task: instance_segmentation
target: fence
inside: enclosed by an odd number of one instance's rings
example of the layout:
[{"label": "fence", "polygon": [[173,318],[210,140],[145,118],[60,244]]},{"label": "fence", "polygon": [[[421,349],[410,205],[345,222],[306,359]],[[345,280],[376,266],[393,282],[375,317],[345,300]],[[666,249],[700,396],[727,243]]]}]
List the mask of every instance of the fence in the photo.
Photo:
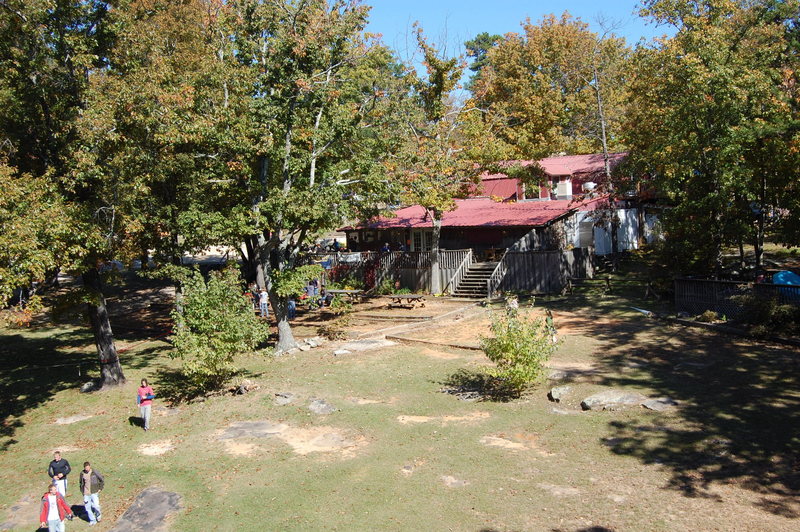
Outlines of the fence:
[{"label": "fence", "polygon": [[549,251],[507,252],[503,260],[506,271],[498,290],[505,291],[528,291],[539,294],[546,294],[559,293],[566,285],[568,278],[591,278],[593,274],[593,254],[589,248],[578,248],[567,251]]},{"label": "fence", "polygon": [[735,317],[746,310],[741,303],[735,300],[735,296],[751,295],[766,299],[774,299],[781,304],[793,304],[800,305],[800,286],[763,283],[756,284],[736,281],[728,281],[701,279],[680,279],[674,280],[675,288],[675,303],[676,311],[697,315],[710,310],[729,317]]}]

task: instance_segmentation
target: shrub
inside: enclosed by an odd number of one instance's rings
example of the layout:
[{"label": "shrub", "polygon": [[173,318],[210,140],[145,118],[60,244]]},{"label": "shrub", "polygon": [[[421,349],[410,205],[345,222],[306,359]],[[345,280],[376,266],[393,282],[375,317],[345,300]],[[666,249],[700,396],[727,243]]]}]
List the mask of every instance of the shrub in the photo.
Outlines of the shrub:
[{"label": "shrub", "polygon": [[329,309],[334,315],[340,316],[348,313],[352,310],[353,306],[352,302],[347,299],[341,295],[336,294],[333,298],[330,303]]},{"label": "shrub", "polygon": [[498,366],[489,370],[490,374],[506,383],[519,393],[529,384],[540,378],[544,370],[544,363],[559,345],[553,341],[553,332],[548,326],[545,319],[520,312],[516,314],[493,315],[491,329],[494,337],[481,337],[481,347],[488,358]]},{"label": "shrub", "polygon": [[719,317],[715,311],[711,310],[707,310],[702,313],[695,318],[696,321],[704,323],[712,323],[718,321]]},{"label": "shrub", "polygon": [[346,320],[339,319],[331,323],[322,325],[317,330],[317,334],[326,338],[329,340],[343,340],[347,338],[346,324],[347,325]]},{"label": "shrub", "polygon": [[173,315],[176,325],[176,333],[173,338],[175,347],[172,357],[180,357],[183,361],[182,372],[191,385],[203,391],[209,391],[221,388],[237,370],[233,363],[237,353],[251,351],[269,335],[268,328],[253,314],[251,301],[242,294],[237,272],[233,269],[217,272],[211,272],[207,282],[196,268],[183,281],[183,292],[182,311],[174,310]]},{"label": "shrub", "polygon": [[743,295],[730,298],[745,309],[736,319],[751,326],[750,332],[754,335],[764,337],[774,333],[790,336],[800,333],[800,305],[792,304],[781,304],[776,299],[759,297],[752,295]]}]

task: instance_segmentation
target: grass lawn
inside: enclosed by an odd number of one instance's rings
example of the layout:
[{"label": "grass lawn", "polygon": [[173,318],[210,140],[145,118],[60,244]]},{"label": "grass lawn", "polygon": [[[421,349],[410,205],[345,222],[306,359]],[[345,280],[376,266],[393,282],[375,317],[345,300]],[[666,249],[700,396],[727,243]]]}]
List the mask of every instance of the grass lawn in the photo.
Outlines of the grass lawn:
[{"label": "grass lawn", "polygon": [[[101,497],[105,517],[96,530],[110,530],[140,490],[153,485],[181,494],[183,508],[168,520],[169,530],[454,530],[458,531],[699,530],[800,530],[800,504],[798,351],[662,324],[629,309],[644,303],[589,291],[567,299],[549,298],[564,339],[550,366],[570,371],[572,391],[560,405],[548,401],[546,383],[512,402],[464,401],[440,390],[455,373],[489,364],[480,352],[423,346],[399,345],[334,357],[334,344],[275,359],[254,355],[241,358],[240,364],[261,388],[241,396],[226,395],[155,411],[150,433],[133,425],[135,387],[146,376],[158,394],[175,363],[168,358],[168,343],[128,341],[122,357],[128,382],[124,387],[81,395],[76,360],[93,360],[93,349],[86,330],[68,327],[2,331],[3,425],[0,431],[0,522],[15,523],[14,530],[35,530],[39,498],[47,486],[45,471],[53,450],[61,449],[76,471],[88,459],[107,477]],[[656,397],[669,396],[680,403],[674,410],[661,413],[640,409],[581,412],[580,399],[606,387],[618,387]],[[446,327],[475,342],[485,320],[480,316]],[[268,422],[272,436],[234,437],[245,422]],[[317,397],[339,409],[328,415],[313,414],[307,407]],[[294,393],[294,402],[281,406],[275,400],[275,392]],[[69,502],[77,505],[77,473],[73,473]],[[68,425],[55,420],[77,415],[92,416]],[[87,525],[74,521],[67,528],[75,531]],[[72,363],[62,368],[42,369],[56,363]]]}]

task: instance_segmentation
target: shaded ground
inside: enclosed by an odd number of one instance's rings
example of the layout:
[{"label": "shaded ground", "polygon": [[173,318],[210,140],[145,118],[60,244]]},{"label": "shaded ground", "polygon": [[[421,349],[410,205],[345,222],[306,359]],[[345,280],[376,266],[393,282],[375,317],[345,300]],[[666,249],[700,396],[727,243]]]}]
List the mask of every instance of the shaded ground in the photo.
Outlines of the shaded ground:
[{"label": "shaded ground", "polygon": [[[140,344],[134,336],[123,360],[129,384],[90,395],[79,394],[77,373],[49,373],[25,370],[33,357],[73,364],[94,354],[82,331],[66,327],[4,333],[2,364],[5,452],[0,453],[0,519],[16,530],[31,530],[36,524],[35,508],[47,481],[44,471],[55,447],[74,465],[88,459],[106,475],[101,531],[133,521],[122,515],[139,506],[137,496],[151,486],[181,497],[180,508],[167,521],[170,530],[244,530],[260,522],[275,530],[633,530],[800,530],[798,473],[800,397],[798,351],[660,323],[629,309],[651,303],[583,291],[569,298],[540,298],[536,304],[552,307],[563,343],[549,364],[573,390],[558,405],[547,400],[548,384],[535,388],[521,399],[509,402],[471,401],[442,391],[442,383],[465,368],[474,371],[488,363],[479,351],[397,345],[333,356],[341,342],[274,359],[253,354],[238,361],[260,387],[242,396],[222,395],[169,410],[155,408],[149,433],[127,423],[138,414],[133,400],[137,379],[147,376],[158,393],[164,384],[158,376],[175,368],[163,343]],[[609,387],[678,400],[679,406],[665,413],[635,408],[618,411],[581,412],[580,399]],[[414,329],[416,337],[476,341],[486,317],[431,323],[435,329]],[[327,415],[316,414],[308,409],[313,398],[321,398],[337,408]],[[292,393],[293,400],[280,404],[276,393]],[[156,530],[162,521],[142,525]]]}]

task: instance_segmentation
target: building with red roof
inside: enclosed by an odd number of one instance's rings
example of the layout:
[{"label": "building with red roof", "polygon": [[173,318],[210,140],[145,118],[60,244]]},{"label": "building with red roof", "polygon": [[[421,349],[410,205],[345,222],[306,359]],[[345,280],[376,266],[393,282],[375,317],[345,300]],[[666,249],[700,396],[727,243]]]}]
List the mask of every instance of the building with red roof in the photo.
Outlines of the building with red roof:
[{"label": "building with red roof", "polygon": [[[546,182],[531,198],[521,180],[502,173],[487,173],[481,176],[481,184],[470,198],[457,200],[455,209],[444,214],[441,226],[440,249],[472,249],[479,254],[493,255],[500,250],[524,251],[586,247],[594,247],[598,254],[611,252],[611,236],[604,220],[615,216],[620,221],[617,238],[619,250],[632,249],[638,246],[639,220],[633,209],[624,209],[622,205],[609,205],[607,197],[592,195],[592,191],[605,179],[605,162],[602,154],[549,157],[538,161],[510,161],[503,164],[527,167],[537,165]],[[414,205],[398,209],[390,216],[385,216],[357,226],[343,228],[347,236],[347,245],[350,250],[375,251],[389,246],[393,250],[426,251],[432,248],[432,220],[423,207]],[[625,153],[609,154],[609,165],[612,169],[624,159]]]}]

